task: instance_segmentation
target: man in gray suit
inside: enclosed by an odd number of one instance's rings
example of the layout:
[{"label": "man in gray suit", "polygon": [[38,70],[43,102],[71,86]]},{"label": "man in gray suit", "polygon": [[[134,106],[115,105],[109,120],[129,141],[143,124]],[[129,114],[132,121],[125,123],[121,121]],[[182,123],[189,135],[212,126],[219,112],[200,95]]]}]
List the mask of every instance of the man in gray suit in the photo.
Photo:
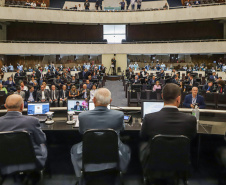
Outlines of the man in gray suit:
[{"label": "man in gray suit", "polygon": [[[26,131],[30,133],[30,135],[33,145],[36,156],[37,162],[40,168],[44,166],[47,156],[47,150],[45,144],[46,138],[45,134],[41,131],[39,120],[36,118],[22,115],[23,107],[23,100],[21,96],[16,94],[14,94],[7,97],[5,105],[7,111],[6,115],[0,117],[0,132],[9,131]],[[9,173],[16,171],[20,169],[21,171],[23,170],[30,169],[32,166],[28,164],[24,165],[17,165],[9,166],[3,169],[4,173],[8,172]]]},{"label": "man in gray suit", "polygon": [[50,96],[50,100],[51,106],[53,106],[58,107],[59,93],[58,89],[57,91],[55,85],[52,85],[51,87]]},{"label": "man in gray suit", "polygon": [[36,98],[38,102],[48,102],[50,98],[49,99],[49,94],[48,90],[45,89],[44,85],[41,85],[41,90],[37,92],[37,94]]},{"label": "man in gray suit", "polygon": [[[90,111],[84,112],[79,114],[79,131],[82,135],[86,131],[90,129],[114,129],[118,134],[119,136],[120,132],[120,131],[124,129],[124,116],[123,112],[114,110],[110,110],[106,107],[112,102],[111,96],[111,92],[107,89],[105,88],[101,88],[96,91],[96,92],[94,96],[93,101],[95,105],[95,109]],[[82,142],[79,143],[74,145],[71,150],[71,158],[74,168],[77,177],[81,177],[82,157]],[[118,142],[119,148],[120,168],[122,172],[125,172],[129,163],[130,159],[130,150],[128,146],[122,143],[119,138],[119,144]],[[98,167],[93,167],[92,171],[96,171],[108,169],[112,168],[113,167],[109,164],[102,164]]]}]

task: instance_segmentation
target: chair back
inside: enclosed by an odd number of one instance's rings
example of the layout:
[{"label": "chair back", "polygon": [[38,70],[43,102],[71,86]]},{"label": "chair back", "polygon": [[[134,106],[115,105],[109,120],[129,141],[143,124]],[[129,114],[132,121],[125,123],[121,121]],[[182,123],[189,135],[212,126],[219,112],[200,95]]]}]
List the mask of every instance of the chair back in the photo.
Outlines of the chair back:
[{"label": "chair back", "polygon": [[93,164],[98,165],[110,163],[113,164],[117,164],[114,166],[118,169],[119,164],[118,143],[118,136],[116,132],[114,130],[110,129],[104,130],[99,130],[93,129],[85,132],[83,136],[83,150],[82,161],[83,161],[82,165],[82,169],[85,173],[87,171],[85,167],[89,164]]},{"label": "chair back", "polygon": [[18,132],[8,131],[10,132],[0,132],[0,149],[1,147],[0,154],[0,165],[1,173],[4,173],[4,168],[5,168],[12,165],[19,165],[32,164],[33,168],[28,170],[36,169],[36,158],[32,142],[31,141],[30,135],[26,131]]},{"label": "chair back", "polygon": [[147,170],[154,171],[186,171],[189,169],[190,163],[190,139],[185,136],[181,135],[157,135],[151,140],[150,145],[150,156],[148,162]]}]

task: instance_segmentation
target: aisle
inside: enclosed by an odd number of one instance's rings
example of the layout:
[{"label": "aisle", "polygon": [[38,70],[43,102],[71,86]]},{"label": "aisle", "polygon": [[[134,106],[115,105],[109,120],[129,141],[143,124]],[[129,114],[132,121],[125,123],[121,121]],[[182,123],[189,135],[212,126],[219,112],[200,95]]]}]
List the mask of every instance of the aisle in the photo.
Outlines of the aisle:
[{"label": "aisle", "polygon": [[127,98],[125,98],[125,94],[124,89],[122,82],[123,81],[106,81],[105,86],[103,86],[107,88],[111,91],[112,95],[112,105],[122,107],[127,107]]}]

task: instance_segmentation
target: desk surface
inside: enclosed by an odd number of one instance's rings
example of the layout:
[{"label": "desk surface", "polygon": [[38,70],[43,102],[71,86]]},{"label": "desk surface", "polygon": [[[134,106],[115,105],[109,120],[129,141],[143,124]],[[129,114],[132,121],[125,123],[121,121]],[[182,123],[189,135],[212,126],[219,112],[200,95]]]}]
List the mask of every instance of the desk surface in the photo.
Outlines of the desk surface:
[{"label": "desk surface", "polygon": [[[198,129],[198,133],[205,134],[225,135],[226,129],[226,118],[223,116],[219,117],[209,116],[200,116],[200,119]],[[65,130],[72,131],[77,131],[78,129],[78,127],[74,128],[73,126],[75,125],[69,125],[65,122],[67,122],[67,118],[65,117],[57,117],[53,119],[54,121],[55,122],[51,125],[46,125],[45,123],[41,123],[41,126],[44,131],[58,131],[62,130],[67,131]],[[141,124],[142,120],[139,116],[139,114],[135,114],[137,115],[133,115],[132,122],[131,120],[130,124],[125,123],[125,130],[128,131],[137,131],[139,132],[141,128]]]}]

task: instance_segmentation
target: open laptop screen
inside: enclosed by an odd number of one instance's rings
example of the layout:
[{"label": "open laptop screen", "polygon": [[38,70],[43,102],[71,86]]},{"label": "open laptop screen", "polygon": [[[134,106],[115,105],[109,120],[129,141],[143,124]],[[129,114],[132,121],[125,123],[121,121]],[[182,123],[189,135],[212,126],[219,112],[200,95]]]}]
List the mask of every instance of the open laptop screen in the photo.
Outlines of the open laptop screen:
[{"label": "open laptop screen", "polygon": [[88,109],[88,103],[84,100],[70,99],[72,100],[68,100],[67,109],[68,113],[69,111],[80,112],[87,111]]},{"label": "open laptop screen", "polygon": [[45,115],[45,113],[49,112],[49,103],[28,103],[27,114],[30,115]]},{"label": "open laptop screen", "polygon": [[153,113],[156,112],[160,111],[163,107],[164,106],[164,102],[162,101],[143,101],[142,104],[142,115],[144,119],[145,114]]},{"label": "open laptop screen", "polygon": [[[93,102],[89,102],[89,110],[91,110],[95,109],[95,106]],[[110,103],[107,107],[109,109],[111,109]]]}]

